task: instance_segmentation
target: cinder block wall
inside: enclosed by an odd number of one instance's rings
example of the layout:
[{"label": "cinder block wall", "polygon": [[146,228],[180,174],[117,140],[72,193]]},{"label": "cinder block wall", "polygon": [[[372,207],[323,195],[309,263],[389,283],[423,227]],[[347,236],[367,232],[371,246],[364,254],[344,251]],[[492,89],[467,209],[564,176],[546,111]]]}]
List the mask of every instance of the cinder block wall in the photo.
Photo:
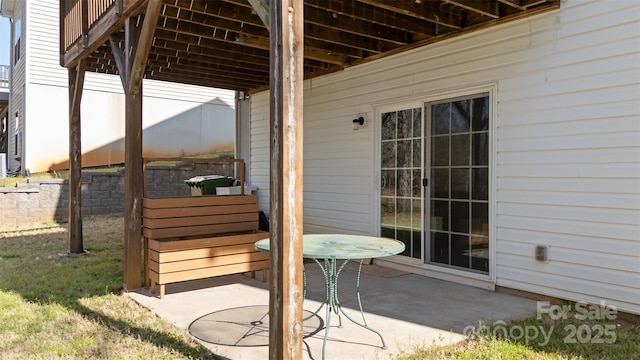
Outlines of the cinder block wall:
[{"label": "cinder block wall", "polygon": [[0,225],[8,227],[23,225],[31,223],[58,220],[63,220],[60,213],[67,212],[68,196],[68,188],[66,180],[56,179],[29,179],[29,183],[19,183],[17,187],[6,187],[0,188]]},{"label": "cinder block wall", "polygon": [[[30,178],[27,183],[21,183],[14,187],[0,187],[0,227],[10,227],[50,221],[66,221],[68,217],[68,180],[58,179]],[[147,168],[146,177],[146,188],[147,196],[156,198],[190,196],[190,189],[183,181],[195,176],[212,174],[234,176],[234,168],[232,164],[194,163],[182,163],[175,166],[155,166]],[[100,172],[82,171],[82,215],[93,215],[123,212],[124,194],[125,187],[124,180],[124,168],[116,172]]]},{"label": "cinder block wall", "polygon": [[146,184],[146,196],[152,198],[175,197],[191,196],[190,188],[183,181],[199,175],[215,175],[234,176],[234,165],[230,164],[212,163],[184,163],[173,166],[159,166],[147,167]]}]

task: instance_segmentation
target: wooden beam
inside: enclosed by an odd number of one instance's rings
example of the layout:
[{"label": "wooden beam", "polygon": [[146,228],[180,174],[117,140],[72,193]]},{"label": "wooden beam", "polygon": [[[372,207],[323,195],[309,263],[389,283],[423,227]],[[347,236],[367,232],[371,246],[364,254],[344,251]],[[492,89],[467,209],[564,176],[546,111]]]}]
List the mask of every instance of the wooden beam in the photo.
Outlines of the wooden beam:
[{"label": "wooden beam", "polygon": [[[382,58],[391,56],[434,43],[466,34],[500,24],[502,24],[546,12],[550,10],[559,8],[559,3],[548,3],[548,4],[529,10],[517,13],[497,19],[490,20],[485,22],[470,26],[458,31],[447,32],[446,34],[415,42],[406,46],[400,47],[382,54],[374,55],[360,61],[356,61],[351,64],[353,66],[377,60]],[[368,0],[357,0],[360,1],[370,1]]]},{"label": "wooden beam", "polygon": [[130,71],[127,75],[128,79],[127,87],[129,92],[136,92],[139,90],[135,87],[141,82],[153,39],[153,37],[162,5],[162,0],[149,0],[145,14],[138,41],[134,52],[134,56],[130,65]]},{"label": "wooden beam", "polygon": [[357,1],[394,12],[430,22],[457,30],[462,28],[461,24],[457,24],[443,21],[440,17],[435,15],[437,12],[429,11],[432,6],[434,6],[432,1],[423,1],[417,2],[405,0],[390,2],[382,2],[378,0],[357,0]]},{"label": "wooden beam", "polygon": [[109,38],[109,42],[111,47],[112,54],[120,77],[123,88],[126,88],[127,78],[126,70],[127,72],[126,60],[124,52],[118,44],[119,42],[115,35],[112,34]]},{"label": "wooden beam", "polygon": [[208,73],[212,70],[219,71],[222,75],[227,74],[244,79],[252,79],[259,78],[268,82],[268,60],[260,65],[245,63],[238,64],[227,61],[226,63],[223,59],[214,57],[200,56],[196,54],[189,56],[191,53],[178,53],[177,56],[175,50],[172,55],[170,51],[163,51],[163,49],[158,49],[155,56],[150,56],[150,61],[154,61],[157,63],[165,62],[166,66],[171,67],[185,65],[194,69]]},{"label": "wooden beam", "polygon": [[[307,7],[312,7],[347,17],[374,24],[388,28],[400,30],[412,33],[414,37],[435,36],[433,23],[426,21],[416,21],[415,17],[404,14],[396,13],[392,16],[389,16],[390,13],[386,10],[372,5],[359,2],[338,2],[322,0],[307,0],[305,3]],[[445,17],[441,15],[440,20],[449,23],[455,23],[450,13]]]},{"label": "wooden beam", "polygon": [[[324,62],[337,65],[343,65],[345,62],[345,57],[341,56],[336,56],[323,51],[322,50],[305,48],[304,51],[304,57],[310,59]],[[242,40],[245,45],[251,46],[262,49],[267,48],[268,40],[260,38],[247,37]]]},{"label": "wooden beam", "polygon": [[496,19],[500,17],[496,12],[496,2],[480,1],[481,2],[470,0],[442,0],[443,2],[451,4],[480,14],[491,18]]},{"label": "wooden beam", "polygon": [[[387,26],[382,26],[375,23],[344,15],[319,9],[312,6],[305,6],[305,23],[312,24],[322,27],[342,32],[346,32],[383,41],[387,41],[399,45],[406,45],[409,41],[411,37],[407,31],[398,30]],[[328,33],[326,37],[332,37]]]},{"label": "wooden beam", "polygon": [[187,83],[197,81],[198,83],[221,84],[227,84],[227,86],[237,86],[235,87],[246,89],[268,84],[268,80],[259,81],[247,80],[228,75],[222,76],[216,72],[212,75],[203,73],[196,70],[186,70],[189,68],[180,69],[172,68],[172,70],[166,71],[160,71],[156,65],[151,64],[147,67],[154,79],[163,79],[169,81],[180,83]]},{"label": "wooden beam", "polygon": [[266,27],[266,28],[270,30],[270,21],[269,17],[270,11],[270,0],[248,0],[252,7],[255,11]]},{"label": "wooden beam", "polygon": [[[549,2],[549,0],[521,0],[520,3],[520,5],[528,9],[533,7],[536,6]],[[559,6],[559,1],[561,0],[554,0],[556,6]]]},{"label": "wooden beam", "polygon": [[302,154],[303,128],[303,41],[304,34],[303,0],[283,0],[271,2],[270,21],[270,131],[271,135],[270,194],[270,207],[271,229],[270,234],[271,264],[270,268],[269,347],[269,356],[270,360],[283,359],[302,359],[303,350],[302,345],[303,326],[302,319],[303,286],[302,281],[303,264],[302,257],[303,216],[302,212],[303,188]]},{"label": "wooden beam", "polygon": [[502,3],[515,8],[516,9],[522,11],[526,10],[526,7],[521,6],[518,1],[514,0],[498,0],[498,2]]},{"label": "wooden beam", "polygon": [[82,231],[81,194],[81,126],[80,106],[84,82],[86,66],[86,59],[82,59],[76,67],[68,69],[69,113],[69,173],[68,194],[69,198],[68,207],[68,229],[69,253],[83,253],[83,235]]},{"label": "wooden beam", "polygon": [[[188,10],[182,11],[167,5],[163,14],[163,21],[165,29],[172,29],[176,32],[200,37],[215,38],[229,42],[237,42],[244,45],[264,49],[269,49],[268,32],[263,28],[243,23],[237,20],[217,19],[198,13],[194,13]],[[305,22],[305,36],[308,38],[321,39],[328,43],[352,47],[378,53],[386,49],[397,45],[397,41],[385,40],[380,40],[373,37],[364,36],[355,32],[348,32],[327,27],[319,26],[309,22]],[[305,57],[324,61],[324,58],[333,59],[339,58],[344,64],[344,56],[330,56],[329,51],[322,49],[311,49],[305,44]],[[193,16],[188,16],[189,12]],[[216,29],[221,31],[211,31]]]},{"label": "wooden beam", "polygon": [[[176,34],[170,35],[170,32],[158,29],[155,34],[153,54],[155,54],[201,61],[222,64],[226,66],[249,70],[264,71],[266,76],[268,76],[269,64],[269,54],[267,49],[265,56],[262,54],[263,50],[249,47],[242,47],[232,44],[204,38],[181,34]],[[329,49],[332,53],[334,48],[336,53],[344,53],[344,49],[350,52],[348,55],[352,58],[357,59],[362,58],[362,52],[344,47],[337,48],[336,45],[330,45]],[[305,66],[318,69],[325,69],[331,66],[331,64],[307,58],[305,58]],[[305,38],[305,43],[317,43],[314,39]],[[196,38],[193,42],[186,41],[189,38]],[[200,45],[193,45],[199,41],[200,39]]]}]

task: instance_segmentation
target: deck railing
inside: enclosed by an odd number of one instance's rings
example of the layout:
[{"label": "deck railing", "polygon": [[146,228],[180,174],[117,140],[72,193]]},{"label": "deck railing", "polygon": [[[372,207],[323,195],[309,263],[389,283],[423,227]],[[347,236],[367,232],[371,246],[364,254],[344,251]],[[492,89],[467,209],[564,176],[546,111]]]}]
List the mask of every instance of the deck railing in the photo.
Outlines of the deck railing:
[{"label": "deck railing", "polygon": [[83,36],[87,35],[89,30],[94,23],[112,7],[123,2],[120,0],[63,0],[61,4],[62,46],[63,51],[67,49],[76,41]]},{"label": "deck railing", "polygon": [[8,65],[0,65],[0,88],[8,88],[9,86],[9,73],[10,69]]}]

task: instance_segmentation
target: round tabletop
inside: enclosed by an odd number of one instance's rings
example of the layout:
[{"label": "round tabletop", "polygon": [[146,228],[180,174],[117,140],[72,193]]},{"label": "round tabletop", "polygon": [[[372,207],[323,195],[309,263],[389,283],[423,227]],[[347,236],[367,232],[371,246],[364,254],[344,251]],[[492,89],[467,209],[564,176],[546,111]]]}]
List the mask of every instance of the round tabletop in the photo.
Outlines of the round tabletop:
[{"label": "round tabletop", "polygon": [[[376,258],[394,255],[402,252],[406,249],[404,243],[393,239],[369,236],[341,234],[308,234],[303,236],[303,248],[302,250],[304,258],[326,259],[355,259]],[[270,249],[270,239],[266,238],[258,241],[254,244],[258,250],[268,252]]]}]

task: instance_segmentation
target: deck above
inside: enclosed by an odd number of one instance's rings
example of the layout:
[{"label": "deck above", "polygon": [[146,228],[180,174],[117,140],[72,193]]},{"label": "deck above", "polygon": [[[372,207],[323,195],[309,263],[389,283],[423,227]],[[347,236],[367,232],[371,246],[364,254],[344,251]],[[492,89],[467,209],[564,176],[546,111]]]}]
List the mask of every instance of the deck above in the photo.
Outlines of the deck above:
[{"label": "deck above", "polygon": [[[410,1],[361,0],[304,0],[304,77],[308,79],[464,34],[559,8],[560,0],[502,0],[496,1],[470,0]],[[269,82],[269,31],[248,0],[219,0],[213,1],[163,0],[153,37],[152,44],[144,74],[145,78],[156,79],[235,90],[253,92],[265,89]],[[66,67],[75,66],[81,59],[88,58],[87,71],[116,74],[119,70],[112,52],[112,43],[125,47],[124,24],[127,17],[142,14],[147,6],[147,0],[67,0],[61,2],[61,64]]]}]

